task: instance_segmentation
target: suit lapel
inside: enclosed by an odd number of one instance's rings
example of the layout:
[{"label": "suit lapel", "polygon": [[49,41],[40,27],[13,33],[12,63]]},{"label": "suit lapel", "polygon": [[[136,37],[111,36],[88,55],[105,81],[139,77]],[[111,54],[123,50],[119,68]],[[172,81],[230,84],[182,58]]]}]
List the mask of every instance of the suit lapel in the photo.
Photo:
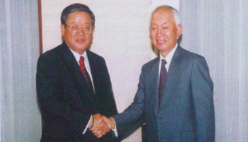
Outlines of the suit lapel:
[{"label": "suit lapel", "polygon": [[101,74],[99,77],[99,74],[103,73],[101,69],[100,70],[101,65],[99,61],[97,56],[92,53],[91,51],[87,50],[86,50],[89,61],[90,68],[95,90],[95,94],[90,97],[94,100],[95,108],[95,110],[96,108],[98,112],[102,110],[101,106],[99,105],[103,100],[100,99],[103,98],[101,95],[104,95],[105,92],[99,92],[102,91],[102,89],[98,87],[103,85],[99,84],[99,80],[101,76]]},{"label": "suit lapel", "polygon": [[88,50],[86,50],[89,63],[91,72],[91,74],[93,82],[92,82],[94,86],[95,92],[97,91],[96,76],[96,72],[94,72],[98,70],[97,67],[97,62],[96,62],[94,57],[93,56],[92,52]]},{"label": "suit lapel", "polygon": [[[82,91],[81,95],[85,95],[86,94],[88,98],[92,101],[92,98],[91,98],[93,94],[91,92],[89,88],[88,90],[88,86],[85,79],[79,66],[75,58],[69,48],[65,43],[62,44],[63,52],[63,58],[64,56],[66,66],[69,71],[69,74],[70,72],[73,79],[74,81],[75,79],[75,84],[79,89],[81,93]],[[84,92],[86,93],[83,93]]]},{"label": "suit lapel", "polygon": [[156,116],[158,112],[158,94],[159,78],[159,74],[158,76],[159,70],[158,72],[159,66],[159,57],[157,57],[154,61],[154,63],[152,67],[151,66],[151,71],[149,75],[148,73],[148,84],[150,84],[150,86],[148,86],[152,89],[147,89],[153,91],[149,94],[151,94],[149,101],[151,101],[150,105],[151,103],[153,106],[154,111]]},{"label": "suit lapel", "polygon": [[167,77],[167,79],[164,90],[163,91],[162,100],[159,111],[160,110],[162,110],[162,109],[166,104],[167,101],[172,97],[174,88],[176,85],[179,79],[180,72],[182,71],[181,64],[182,57],[181,53],[181,49],[182,50],[180,46],[178,46],[177,50],[175,52],[170,65],[169,71]]}]

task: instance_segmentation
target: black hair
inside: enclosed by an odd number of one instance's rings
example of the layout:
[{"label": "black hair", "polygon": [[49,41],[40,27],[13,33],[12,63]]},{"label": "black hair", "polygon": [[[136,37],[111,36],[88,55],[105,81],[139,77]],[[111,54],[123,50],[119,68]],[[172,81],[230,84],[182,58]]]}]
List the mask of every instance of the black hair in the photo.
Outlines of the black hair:
[{"label": "black hair", "polygon": [[76,4],[72,4],[68,6],[65,8],[64,9],[61,14],[61,24],[67,25],[66,24],[66,20],[67,22],[68,15],[74,12],[79,11],[85,12],[89,14],[91,18],[92,24],[93,27],[95,24],[95,18],[94,13],[90,10],[88,6],[78,3],[74,3]]}]

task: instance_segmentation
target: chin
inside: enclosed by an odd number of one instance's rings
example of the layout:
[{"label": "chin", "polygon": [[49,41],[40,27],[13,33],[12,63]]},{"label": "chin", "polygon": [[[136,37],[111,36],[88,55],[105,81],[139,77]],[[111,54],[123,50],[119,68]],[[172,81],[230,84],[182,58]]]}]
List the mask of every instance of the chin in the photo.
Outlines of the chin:
[{"label": "chin", "polygon": [[159,47],[159,45],[157,49],[162,52],[166,51],[167,50],[169,49],[166,47]]}]

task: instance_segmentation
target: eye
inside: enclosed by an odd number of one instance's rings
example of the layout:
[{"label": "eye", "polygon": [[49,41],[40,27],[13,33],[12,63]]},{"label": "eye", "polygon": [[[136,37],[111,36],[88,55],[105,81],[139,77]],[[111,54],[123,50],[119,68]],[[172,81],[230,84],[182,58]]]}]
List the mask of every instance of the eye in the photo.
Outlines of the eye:
[{"label": "eye", "polygon": [[72,29],[74,30],[78,30],[79,26],[77,25],[72,25]]},{"label": "eye", "polygon": [[168,29],[168,27],[165,27],[165,26],[161,28],[164,30]]},{"label": "eye", "polygon": [[91,27],[84,27],[85,32],[86,31],[90,31],[91,29]]},{"label": "eye", "polygon": [[157,27],[151,27],[152,32],[153,31],[157,30]]}]

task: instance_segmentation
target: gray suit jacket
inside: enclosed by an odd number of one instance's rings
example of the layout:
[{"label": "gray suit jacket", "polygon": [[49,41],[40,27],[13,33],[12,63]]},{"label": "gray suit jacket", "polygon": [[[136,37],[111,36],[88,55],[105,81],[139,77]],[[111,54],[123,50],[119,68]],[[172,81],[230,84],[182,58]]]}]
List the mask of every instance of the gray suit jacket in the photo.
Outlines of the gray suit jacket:
[{"label": "gray suit jacket", "polygon": [[215,132],[214,103],[213,105],[213,83],[210,77],[208,67],[204,57],[184,50],[179,45],[172,59],[165,86],[162,97],[162,101],[160,107],[158,106],[159,68],[159,57],[145,64],[142,68],[137,92],[133,102],[123,113],[114,116],[116,123],[119,136],[121,136],[130,130],[134,125],[138,123],[141,118],[145,118],[144,121],[146,124],[146,141],[151,142],[159,141],[162,142],[214,142]]}]

